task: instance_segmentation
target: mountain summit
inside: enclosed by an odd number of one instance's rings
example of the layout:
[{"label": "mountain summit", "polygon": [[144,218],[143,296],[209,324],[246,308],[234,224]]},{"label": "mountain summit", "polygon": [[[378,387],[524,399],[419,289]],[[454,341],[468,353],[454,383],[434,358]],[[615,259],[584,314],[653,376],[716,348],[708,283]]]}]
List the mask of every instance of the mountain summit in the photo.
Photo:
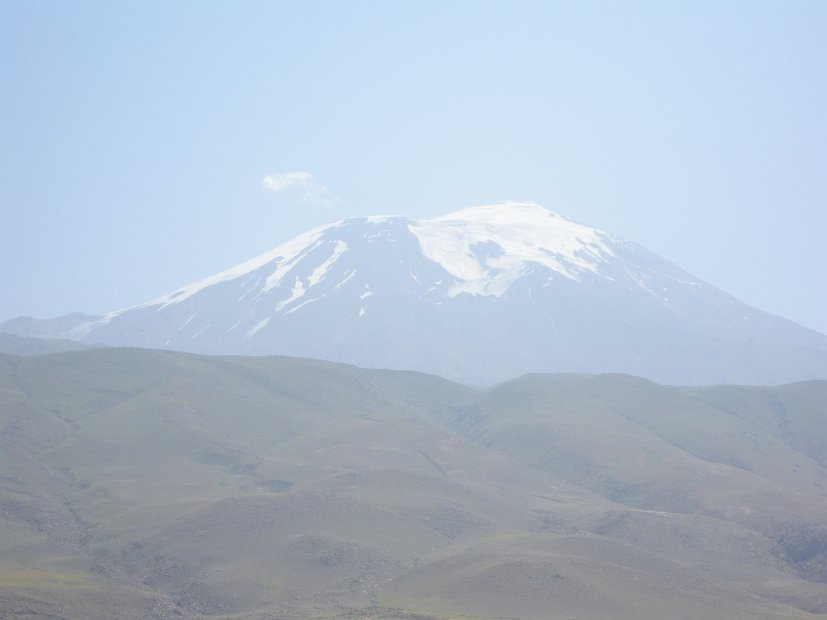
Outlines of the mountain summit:
[{"label": "mountain summit", "polygon": [[362,366],[421,370],[472,384],[488,384],[528,372],[622,372],[676,384],[733,383],[768,384],[827,377],[827,336],[754,309],[633,243],[571,221],[536,204],[512,202],[462,209],[432,220],[416,221],[395,215],[347,219],[315,228],[256,258],[144,304],[76,325],[61,336],[88,342],[224,354],[282,354],[342,361]]}]

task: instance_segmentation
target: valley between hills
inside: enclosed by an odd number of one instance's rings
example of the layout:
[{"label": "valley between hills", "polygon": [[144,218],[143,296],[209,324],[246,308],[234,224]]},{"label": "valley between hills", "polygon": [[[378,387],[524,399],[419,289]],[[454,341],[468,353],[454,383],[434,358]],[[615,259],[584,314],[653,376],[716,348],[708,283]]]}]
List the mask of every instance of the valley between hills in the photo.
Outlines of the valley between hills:
[{"label": "valley between hills", "polygon": [[[480,390],[417,372],[372,370],[300,358],[208,356],[142,349],[106,348],[46,353],[39,355],[0,355],[0,618],[443,619],[651,619],[777,620],[827,618],[827,381],[810,381],[774,387],[670,387],[627,375],[526,375]],[[21,339],[14,352],[26,352]]]}]

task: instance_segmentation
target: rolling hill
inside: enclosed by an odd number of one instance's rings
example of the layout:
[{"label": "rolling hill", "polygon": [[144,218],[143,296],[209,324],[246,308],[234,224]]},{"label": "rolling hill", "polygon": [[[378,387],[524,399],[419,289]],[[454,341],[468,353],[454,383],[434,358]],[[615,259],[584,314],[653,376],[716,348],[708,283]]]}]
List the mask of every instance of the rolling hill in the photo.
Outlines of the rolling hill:
[{"label": "rolling hill", "polygon": [[251,618],[618,618],[810,619],[827,616],[827,519],[826,382],[814,381],[776,387],[671,387],[624,375],[526,375],[482,391],[416,372],[380,371],[306,359],[211,357],[165,351],[111,348],[24,357],[0,355],[0,617]]}]

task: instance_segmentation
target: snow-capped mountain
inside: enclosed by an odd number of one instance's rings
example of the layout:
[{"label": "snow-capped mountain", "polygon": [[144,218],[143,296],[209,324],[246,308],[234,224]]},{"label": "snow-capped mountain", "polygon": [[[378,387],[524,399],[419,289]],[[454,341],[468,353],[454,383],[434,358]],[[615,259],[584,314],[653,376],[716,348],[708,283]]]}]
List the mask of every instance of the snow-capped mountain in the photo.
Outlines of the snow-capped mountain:
[{"label": "snow-capped mountain", "polygon": [[506,203],[465,209],[428,221],[381,216],[347,219],[314,229],[261,256],[141,305],[81,323],[61,336],[89,342],[170,349],[203,353],[281,354],[329,359],[365,366],[420,370],[475,384],[491,383],[527,372],[626,372],[669,383],[690,384],[723,382],[772,383],[827,377],[827,337],[746,305],[635,244],[571,221],[531,203]]}]

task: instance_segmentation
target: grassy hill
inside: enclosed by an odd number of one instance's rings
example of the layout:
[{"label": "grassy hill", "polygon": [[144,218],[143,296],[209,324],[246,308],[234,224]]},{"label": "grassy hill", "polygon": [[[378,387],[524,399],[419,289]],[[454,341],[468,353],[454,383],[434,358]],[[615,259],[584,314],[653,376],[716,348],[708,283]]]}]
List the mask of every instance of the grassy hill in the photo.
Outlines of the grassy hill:
[{"label": "grassy hill", "polygon": [[676,388],[624,376],[527,376],[481,391],[418,373],[368,370],[306,359],[209,357],[135,349],[98,349],[28,357],[0,356],[0,617],[253,618],[767,618],[827,618],[827,381],[769,388]]}]

